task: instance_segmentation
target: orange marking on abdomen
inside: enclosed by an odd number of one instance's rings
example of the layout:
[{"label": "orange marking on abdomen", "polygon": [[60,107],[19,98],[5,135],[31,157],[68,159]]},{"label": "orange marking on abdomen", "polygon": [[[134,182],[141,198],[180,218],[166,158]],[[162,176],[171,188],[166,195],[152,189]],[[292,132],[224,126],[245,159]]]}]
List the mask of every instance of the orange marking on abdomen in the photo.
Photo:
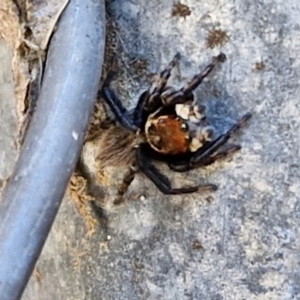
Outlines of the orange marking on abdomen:
[{"label": "orange marking on abdomen", "polygon": [[153,124],[155,128],[155,136],[160,137],[159,146],[159,152],[167,154],[178,154],[187,152],[189,149],[189,141],[187,138],[187,133],[182,121],[174,116],[171,115],[167,116],[161,116],[157,118]]}]

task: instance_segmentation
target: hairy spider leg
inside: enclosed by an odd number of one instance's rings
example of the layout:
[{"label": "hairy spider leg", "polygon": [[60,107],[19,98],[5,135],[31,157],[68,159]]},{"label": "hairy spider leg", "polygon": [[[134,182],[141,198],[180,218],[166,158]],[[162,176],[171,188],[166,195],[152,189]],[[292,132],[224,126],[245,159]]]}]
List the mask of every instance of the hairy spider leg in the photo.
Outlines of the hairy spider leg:
[{"label": "hairy spider leg", "polygon": [[169,194],[169,195],[193,193],[197,191],[215,191],[217,188],[217,186],[212,184],[193,186],[190,187],[172,188],[169,179],[165,175],[161,174],[159,170],[152,164],[150,158],[144,153],[142,146],[137,149],[137,162],[140,169],[157,187],[163,194]]},{"label": "hairy spider leg", "polygon": [[224,150],[218,152],[213,155],[212,155],[207,158],[201,163],[200,163],[195,166],[191,166],[188,160],[173,162],[168,163],[169,168],[174,171],[179,172],[184,172],[188,171],[197,167],[197,168],[201,166],[207,166],[214,163],[215,161],[223,159],[236,152],[240,150],[242,146],[238,145],[231,145],[231,146]]},{"label": "hairy spider leg", "polygon": [[175,55],[169,64],[160,74],[157,86],[155,87],[154,92],[158,92],[161,93],[164,89],[171,75],[171,72],[173,68],[177,65],[179,61],[181,56],[179,52],[175,54]]},{"label": "hairy spider leg", "polygon": [[135,166],[131,166],[125,174],[123,180],[123,181],[119,188],[118,187],[117,195],[113,203],[115,204],[113,205],[118,205],[124,202],[123,196],[124,196],[133,180],[134,180],[135,174],[137,170]]},{"label": "hairy spider leg", "polygon": [[220,53],[218,56],[214,57],[213,58],[212,62],[200,73],[195,75],[190,82],[187,83],[182,89],[182,90],[185,94],[189,94],[190,93],[200,85],[205,77],[207,77],[209,73],[213,70],[218,63],[222,63],[226,61],[226,56],[224,53]]},{"label": "hairy spider leg", "polygon": [[203,163],[204,166],[207,166],[213,164],[215,161],[223,159],[238,151],[242,149],[243,148],[239,145],[230,145],[227,149],[220,151],[215,154],[214,154],[206,159]]},{"label": "hairy spider leg", "polygon": [[147,114],[156,108],[159,103],[161,94],[164,90],[169,78],[170,78],[172,69],[176,66],[180,58],[180,54],[178,52],[169,64],[164,70],[160,72],[159,79],[147,90],[140,95],[139,99],[134,111],[133,116],[133,121],[136,126],[140,127],[143,121],[143,115],[146,108]]},{"label": "hairy spider leg", "polygon": [[171,61],[165,69],[160,72],[158,80],[154,83],[152,85],[148,90],[148,94],[145,100],[145,108],[149,111],[155,110],[157,106],[160,101],[160,95],[165,89],[167,83],[171,75],[171,72],[173,68],[177,65],[180,59],[180,53],[178,52]]},{"label": "hairy spider leg", "polygon": [[204,151],[197,151],[190,161],[192,165],[196,165],[204,161],[214,153],[216,152],[216,150],[226,143],[233,133],[239,129],[252,117],[252,113],[247,113],[234,125],[225,133],[212,142],[210,144],[206,150]]},{"label": "hairy spider leg", "polygon": [[[137,104],[134,110],[133,117],[133,121],[135,125],[139,128],[140,128],[142,124],[144,119],[145,119],[144,116],[145,111],[144,108],[145,103],[148,98],[148,91],[144,91],[140,96]],[[146,114],[148,115],[148,111]]]},{"label": "hairy spider leg", "polygon": [[110,74],[109,74],[104,82],[103,87],[101,91],[101,93],[104,99],[114,114],[117,120],[121,125],[130,130],[135,132],[138,128],[133,121],[129,113],[122,103],[116,95],[109,87],[109,85],[112,80],[114,73],[115,72],[110,72]]},{"label": "hairy spider leg", "polygon": [[204,78],[208,76],[208,75],[215,67],[218,63],[222,63],[226,61],[226,56],[224,53],[220,53],[218,56],[214,57],[213,58],[212,62],[200,73],[195,75],[186,85],[179,90],[169,94],[167,97],[162,97],[163,105],[166,106],[171,106],[177,104],[182,103],[187,101],[186,98],[190,98],[193,91],[194,90],[201,84]]},{"label": "hairy spider leg", "polygon": [[228,149],[215,153],[219,148],[224,145],[235,131],[239,129],[250,119],[252,115],[250,113],[246,113],[235,125],[233,125],[230,129],[215,140],[209,143],[204,147],[198,150],[190,159],[173,162],[168,163],[168,165],[173,171],[180,172],[185,172],[189,170],[197,168],[201,166],[205,166],[213,163],[217,160],[225,157],[241,149],[241,145],[231,145]]},{"label": "hairy spider leg", "polygon": [[240,150],[241,150],[242,147],[239,145],[231,145],[227,147],[227,149],[217,152],[207,158],[203,163],[203,165],[207,166],[208,165],[213,164],[215,161],[223,159],[236,152]]}]

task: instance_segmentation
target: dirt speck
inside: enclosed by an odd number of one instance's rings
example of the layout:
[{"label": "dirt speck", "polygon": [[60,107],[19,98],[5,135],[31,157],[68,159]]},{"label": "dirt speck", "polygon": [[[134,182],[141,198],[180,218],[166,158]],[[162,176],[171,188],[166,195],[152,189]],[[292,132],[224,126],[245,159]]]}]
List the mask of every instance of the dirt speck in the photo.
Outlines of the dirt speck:
[{"label": "dirt speck", "polygon": [[174,2],[171,14],[172,17],[184,17],[182,18],[186,19],[186,17],[191,15],[191,11],[189,7],[186,5],[179,2],[175,3]]},{"label": "dirt speck", "polygon": [[228,34],[224,31],[220,29],[212,29],[214,30],[210,30],[206,39],[206,42],[207,48],[211,48],[212,49],[218,46],[220,47],[225,45],[229,40],[229,38]]}]

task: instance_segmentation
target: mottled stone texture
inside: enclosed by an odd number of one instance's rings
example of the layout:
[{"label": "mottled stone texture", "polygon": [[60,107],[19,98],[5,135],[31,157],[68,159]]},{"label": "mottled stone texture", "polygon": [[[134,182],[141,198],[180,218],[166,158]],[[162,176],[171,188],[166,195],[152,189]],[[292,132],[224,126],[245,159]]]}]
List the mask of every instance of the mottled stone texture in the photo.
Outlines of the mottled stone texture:
[{"label": "mottled stone texture", "polygon": [[14,91],[13,76],[11,71],[11,67],[12,53],[9,48],[4,41],[0,37],[0,191],[3,186],[10,175],[13,167],[17,158],[17,146],[16,142],[17,132],[16,133],[17,128],[16,115],[14,107]]},{"label": "mottled stone texture", "polygon": [[[221,132],[233,124],[235,119],[250,110],[254,115],[249,125],[232,139],[242,145],[242,150],[231,159],[217,163],[210,167],[175,176],[166,168],[162,169],[178,182],[211,182],[219,185],[219,190],[212,194],[197,194],[185,196],[163,196],[147,178],[138,175],[129,189],[145,195],[146,199],[129,202],[119,208],[107,213],[109,222],[107,232],[99,225],[93,237],[88,237],[84,222],[74,203],[66,196],[33,275],[23,296],[23,300],[74,299],[208,299],[220,300],[251,299],[259,300],[300,299],[300,237],[300,165],[299,161],[300,133],[299,79],[300,75],[300,3],[296,0],[276,1],[205,1],[185,0],[192,13],[184,18],[179,16],[171,17],[173,1],[116,0],[109,2],[108,13],[119,28],[118,35],[122,48],[117,90],[126,105],[133,106],[139,93],[147,86],[146,75],[137,76],[130,62],[137,58],[148,62],[146,73],[155,73],[170,60],[178,50],[182,55],[180,69],[175,70],[175,81],[183,82],[201,69],[221,50],[226,53],[228,60],[210,76],[196,92],[198,98],[208,105],[211,118]],[[1,78],[1,141],[1,180],[5,177],[15,158],[12,154],[11,139],[15,135],[13,122],[9,127],[12,102],[8,101],[11,80],[6,68]],[[206,47],[207,32],[217,28],[227,32],[229,39],[223,46],[212,49]],[[4,47],[1,43],[1,65],[8,64],[3,55]],[[108,234],[112,237],[109,243],[104,242]],[[211,203],[205,200],[211,195]],[[203,249],[196,242],[202,243]]]}]

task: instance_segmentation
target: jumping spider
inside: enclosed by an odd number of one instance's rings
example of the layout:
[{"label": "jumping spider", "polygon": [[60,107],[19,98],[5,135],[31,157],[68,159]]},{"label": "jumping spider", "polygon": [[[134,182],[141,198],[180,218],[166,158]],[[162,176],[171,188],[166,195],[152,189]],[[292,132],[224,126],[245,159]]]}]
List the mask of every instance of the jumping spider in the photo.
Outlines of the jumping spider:
[{"label": "jumping spider", "polygon": [[223,63],[226,59],[225,53],[221,53],[212,59],[211,63],[200,73],[196,75],[180,89],[176,89],[167,85],[172,70],[180,58],[179,52],[164,70],[160,73],[157,81],[147,90],[141,94],[133,113],[128,112],[114,93],[108,86],[112,79],[112,73],[106,78],[102,90],[102,95],[120,124],[135,135],[137,143],[132,146],[135,150],[134,162],[136,168],[131,168],[118,192],[119,197],[115,200],[115,204],[120,203],[122,197],[133,179],[135,170],[141,170],[157,187],[163,194],[178,194],[191,193],[202,190],[216,190],[217,186],[213,184],[190,186],[185,186],[173,189],[168,178],[164,175],[152,164],[152,160],[162,161],[168,164],[169,168],[177,172],[184,172],[202,166],[206,166],[242,148],[240,145],[231,145],[225,150],[216,151],[227,142],[232,134],[246,123],[251,117],[250,113],[245,114],[242,118],[225,133],[217,135],[216,131],[206,118],[206,110],[204,104],[198,104],[194,97],[193,92],[218,63]]}]

